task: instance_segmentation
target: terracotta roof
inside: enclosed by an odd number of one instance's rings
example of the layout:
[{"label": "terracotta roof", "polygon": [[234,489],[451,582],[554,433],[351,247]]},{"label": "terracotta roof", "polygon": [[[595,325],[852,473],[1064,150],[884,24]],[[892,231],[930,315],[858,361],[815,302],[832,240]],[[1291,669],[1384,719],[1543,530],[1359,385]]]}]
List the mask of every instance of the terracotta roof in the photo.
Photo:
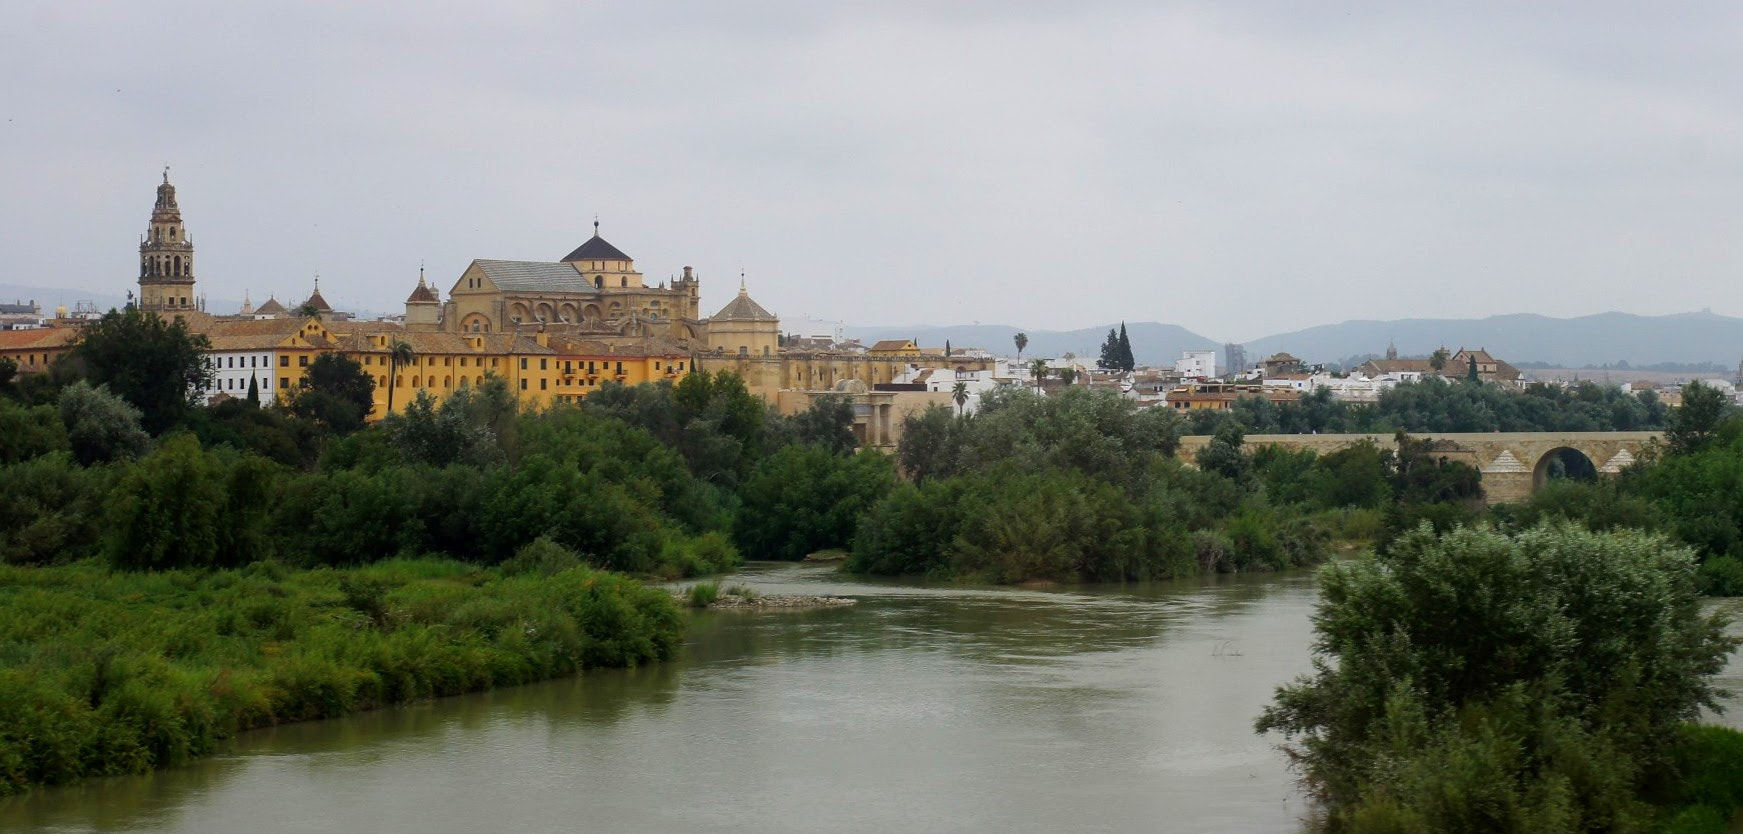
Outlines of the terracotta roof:
[{"label": "terracotta roof", "polygon": [[599,236],[596,228],[594,236],[575,249],[562,259],[563,263],[585,260],[620,260],[625,261],[632,260],[629,256]]},{"label": "terracotta roof", "polygon": [[910,351],[918,349],[911,340],[896,339],[898,340],[882,340],[875,343],[871,346],[870,351],[877,352]]},{"label": "terracotta roof", "polygon": [[[280,318],[276,319],[233,319],[208,322],[197,330],[208,338],[213,351],[262,350],[278,347],[303,332],[307,319],[299,318]],[[309,348],[330,348],[337,344],[322,332],[308,334]]]},{"label": "terracotta roof", "polygon": [[269,300],[254,310],[254,315],[284,315],[289,311],[279,302],[275,298],[269,297]]},{"label": "terracotta roof", "polygon": [[71,327],[52,327],[24,330],[10,330],[0,331],[0,350],[39,349],[51,349],[67,346],[77,339],[80,329]]},{"label": "terracotta roof", "polygon": [[313,307],[316,311],[324,313],[333,311],[331,307],[321,294],[317,286],[310,296],[300,307]]},{"label": "terracotta roof", "polygon": [[[341,335],[338,340],[340,350],[350,353],[387,353],[393,341],[402,341],[410,345],[416,354],[485,355],[506,355],[551,354],[555,352],[551,348],[539,345],[534,339],[511,333],[460,333],[436,331],[400,331],[390,334],[380,332],[354,332]],[[377,336],[388,335],[387,345],[378,344]]]},{"label": "terracotta roof", "polygon": [[436,294],[425,282],[421,275],[417,286],[406,300],[406,303],[439,303],[440,299]]},{"label": "terracotta roof", "polygon": [[778,321],[777,317],[762,307],[749,297],[746,290],[742,286],[738,296],[712,317],[711,321]]}]

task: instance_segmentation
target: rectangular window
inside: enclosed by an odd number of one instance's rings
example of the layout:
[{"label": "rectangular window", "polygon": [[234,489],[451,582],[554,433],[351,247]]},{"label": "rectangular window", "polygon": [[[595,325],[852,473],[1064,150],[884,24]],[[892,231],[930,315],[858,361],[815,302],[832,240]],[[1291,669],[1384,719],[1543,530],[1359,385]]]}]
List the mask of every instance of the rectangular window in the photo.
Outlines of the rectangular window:
[{"label": "rectangular window", "polygon": [[289,387],[289,379],[282,376],[279,380],[279,386],[282,390]]},{"label": "rectangular window", "polygon": [[520,370],[526,370],[528,366],[528,360],[523,357],[520,361]]},{"label": "rectangular window", "polygon": [[662,366],[660,361],[656,360],[654,363],[654,370],[661,370]]},{"label": "rectangular window", "polygon": [[544,358],[541,358],[540,365],[540,370],[548,370],[548,360]]},{"label": "rectangular window", "polygon": [[299,367],[307,367],[309,363],[309,357],[306,355],[298,355],[298,363]]},{"label": "rectangular window", "polygon": [[624,373],[623,364],[620,360],[616,364],[616,373],[620,375]]},{"label": "rectangular window", "polygon": [[280,355],[280,367],[289,367],[289,361],[290,357],[287,355]]},{"label": "rectangular window", "polygon": [[544,378],[540,378],[540,390],[547,390],[548,384],[547,386],[548,380]]},{"label": "rectangular window", "polygon": [[494,368],[498,367],[500,358],[498,357],[492,357],[491,367]]},{"label": "rectangular window", "polygon": [[527,381],[524,377],[520,379],[520,387],[522,390],[526,390],[528,386]]}]

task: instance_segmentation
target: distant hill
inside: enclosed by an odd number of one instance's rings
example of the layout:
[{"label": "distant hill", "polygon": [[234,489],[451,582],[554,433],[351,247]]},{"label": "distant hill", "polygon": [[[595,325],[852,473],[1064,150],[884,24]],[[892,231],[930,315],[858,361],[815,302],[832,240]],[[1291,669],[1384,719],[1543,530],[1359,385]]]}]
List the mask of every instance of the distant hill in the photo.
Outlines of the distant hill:
[{"label": "distant hill", "polygon": [[1732,368],[1743,355],[1743,319],[1705,312],[1659,316],[1643,316],[1616,312],[1564,319],[1528,314],[1499,315],[1482,319],[1407,319],[1391,321],[1353,320],[1252,340],[1245,345],[1249,362],[1283,350],[1312,363],[1336,362],[1352,355],[1383,354],[1391,340],[1402,356],[1426,356],[1442,344],[1450,349],[1483,347],[1501,360],[1541,362],[1572,368],[1626,361],[1636,366],[1667,362],[1684,363],[1713,362]]},{"label": "distant hill", "polygon": [[[843,327],[845,338],[856,338],[867,344],[880,339],[914,338],[924,347],[942,347],[947,340],[955,347],[980,347],[1002,355],[1015,354],[1013,338],[1018,331],[1027,333],[1029,341],[1024,356],[1055,358],[1070,353],[1093,362],[1099,355],[1110,327],[1117,328],[1116,324],[1068,331],[1028,329],[1005,325],[914,326],[906,327]],[[1137,363],[1148,365],[1171,365],[1186,349],[1217,349],[1220,355],[1221,344],[1177,325],[1152,322],[1127,322],[1127,332]]]}]

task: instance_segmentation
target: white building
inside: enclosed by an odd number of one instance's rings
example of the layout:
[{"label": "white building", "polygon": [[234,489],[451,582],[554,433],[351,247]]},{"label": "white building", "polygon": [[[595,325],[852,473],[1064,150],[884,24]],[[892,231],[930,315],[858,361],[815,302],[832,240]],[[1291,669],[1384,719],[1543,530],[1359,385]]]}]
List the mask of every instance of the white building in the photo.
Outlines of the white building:
[{"label": "white building", "polygon": [[1216,370],[1217,350],[1187,350],[1182,352],[1181,358],[1174,363],[1174,370],[1177,375],[1184,379],[1196,378],[1201,379],[1210,379],[1216,377]]},{"label": "white building", "polygon": [[272,404],[276,397],[272,359],[274,351],[268,349],[251,349],[247,350],[213,350],[205,354],[206,361],[214,370],[213,385],[200,393],[209,402],[221,393],[236,399],[246,399],[251,379],[257,387],[259,403],[263,406]]}]

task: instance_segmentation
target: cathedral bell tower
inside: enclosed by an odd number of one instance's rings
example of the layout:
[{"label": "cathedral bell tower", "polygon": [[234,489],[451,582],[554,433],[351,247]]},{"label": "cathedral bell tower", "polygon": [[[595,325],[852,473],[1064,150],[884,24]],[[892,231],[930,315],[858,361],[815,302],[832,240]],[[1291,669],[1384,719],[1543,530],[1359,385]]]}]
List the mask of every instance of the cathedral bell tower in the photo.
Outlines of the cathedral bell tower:
[{"label": "cathedral bell tower", "polygon": [[140,242],[139,307],[143,310],[163,310],[194,309],[196,305],[194,290],[193,245],[185,230],[176,200],[175,188],[168,180],[167,165],[159,186],[147,233]]}]

